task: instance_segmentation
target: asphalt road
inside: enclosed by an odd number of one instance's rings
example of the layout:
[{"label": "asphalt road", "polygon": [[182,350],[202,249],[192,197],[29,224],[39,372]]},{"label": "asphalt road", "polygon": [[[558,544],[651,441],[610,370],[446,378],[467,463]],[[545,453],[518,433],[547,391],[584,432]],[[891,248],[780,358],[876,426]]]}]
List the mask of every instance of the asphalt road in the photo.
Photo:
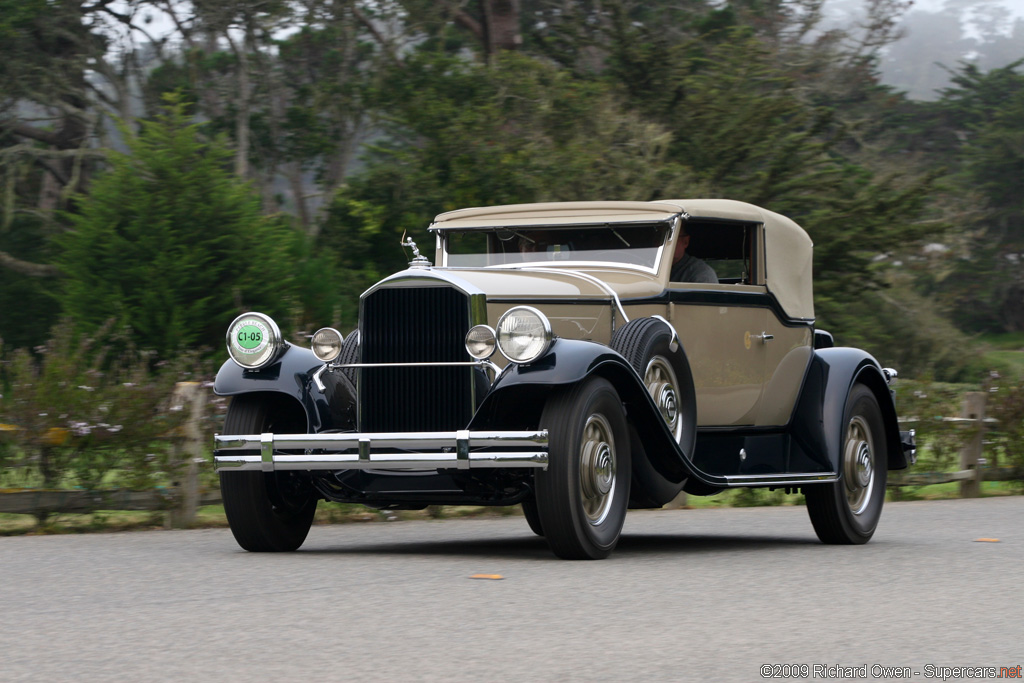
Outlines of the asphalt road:
[{"label": "asphalt road", "polygon": [[[927,666],[1016,666],[1024,663],[1024,497],[888,504],[873,542],[856,548],[819,545],[802,507],[630,512],[621,543],[609,561],[569,562],[556,560],[520,517],[364,524],[315,527],[302,551],[284,556],[240,552],[227,529],[64,536],[0,538],[0,681],[379,681],[402,680],[473,681],[757,681],[763,664],[867,666],[867,680],[882,680],[871,666],[910,667],[917,675],[896,680],[929,680]],[[503,575],[503,580],[470,580],[477,573]],[[804,680],[825,680],[810,667]]]}]

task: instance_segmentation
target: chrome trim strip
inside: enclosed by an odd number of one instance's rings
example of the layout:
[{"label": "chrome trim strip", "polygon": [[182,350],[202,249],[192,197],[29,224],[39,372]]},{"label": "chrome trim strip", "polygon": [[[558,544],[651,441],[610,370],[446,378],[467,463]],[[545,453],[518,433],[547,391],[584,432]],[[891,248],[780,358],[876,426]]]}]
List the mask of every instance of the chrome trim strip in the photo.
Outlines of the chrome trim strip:
[{"label": "chrome trim strip", "polygon": [[[217,471],[258,470],[269,472],[281,470],[402,469],[411,467],[468,469],[473,468],[529,467],[546,469],[548,461],[548,434],[546,430],[532,431],[478,431],[460,430],[455,432],[387,433],[266,434],[254,435],[216,435],[214,460]],[[234,450],[258,450],[259,454],[235,454]],[[494,447],[519,450],[485,451],[474,450]],[[279,450],[305,450],[302,454],[273,452]],[[310,453],[314,450],[345,451],[350,452]]]},{"label": "chrome trim strip", "polygon": [[470,309],[470,328],[479,325],[487,325],[488,321],[487,308],[487,298],[485,293],[469,293]]},{"label": "chrome trim strip", "polygon": [[832,483],[838,481],[838,474],[830,472],[821,472],[819,473],[810,473],[792,474],[788,473],[764,475],[727,475],[723,477],[726,481],[728,486],[733,487],[758,486],[768,485],[773,486],[780,486],[819,483]]},{"label": "chrome trim strip", "polygon": [[664,323],[670,330],[672,335],[669,346],[672,352],[676,351],[680,343],[680,338],[674,326],[664,317],[660,315],[654,315],[649,317],[651,317]]},{"label": "chrome trim strip", "polygon": [[[623,319],[623,323],[628,323],[629,319],[623,308],[617,292],[602,280],[590,275],[571,270],[558,270],[559,274],[577,277],[596,285],[605,292],[613,299],[616,306]],[[549,269],[524,267],[514,269],[523,272],[547,273]]]},{"label": "chrome trim strip", "polygon": [[[435,268],[429,269],[407,270],[396,273],[380,281],[363,292],[360,296],[360,300],[381,288],[389,288],[429,286],[436,280],[438,286],[451,286],[471,297],[476,294],[487,296],[485,292],[475,285],[452,273],[452,271]],[[360,320],[362,312],[360,304]]]},{"label": "chrome trim strip", "polygon": [[[653,276],[657,276],[657,268],[623,261],[572,260],[562,261],[538,261],[518,263],[509,263],[481,266],[451,266],[446,269],[457,272],[461,270],[488,271],[519,270],[531,267],[554,270],[560,273],[566,271],[574,271],[578,269],[598,269],[619,270],[626,269],[645,273]],[[660,257],[663,247],[659,247],[656,260]]]}]

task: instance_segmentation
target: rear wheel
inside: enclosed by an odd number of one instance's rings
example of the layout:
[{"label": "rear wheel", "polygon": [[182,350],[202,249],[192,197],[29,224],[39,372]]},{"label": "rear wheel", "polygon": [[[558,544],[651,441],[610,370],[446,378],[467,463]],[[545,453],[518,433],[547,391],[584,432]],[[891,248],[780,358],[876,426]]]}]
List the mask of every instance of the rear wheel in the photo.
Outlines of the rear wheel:
[{"label": "rear wheel", "polygon": [[630,483],[630,450],[625,417],[620,398],[612,385],[602,378],[594,377],[560,391],[547,400],[542,417],[542,426],[549,431],[549,462],[547,470],[536,473],[536,502],[542,529],[553,552],[564,559],[601,559],[607,557],[617,544],[626,513]]},{"label": "rear wheel", "polygon": [[[311,526],[317,503],[317,497],[308,479],[300,473],[292,472],[220,472],[221,492],[226,515],[233,535],[240,546],[247,551],[258,552],[293,551],[302,545]],[[278,401],[260,396],[241,395],[234,398],[229,406],[224,427],[225,434],[258,434],[268,432],[288,433],[304,432],[306,426],[300,410],[296,411]]]},{"label": "rear wheel", "polygon": [[865,386],[857,383],[849,395],[844,419],[845,427],[841,457],[839,480],[832,484],[803,487],[811,522],[820,540],[829,544],[864,544],[872,537],[880,517],[884,501],[887,477],[887,455],[884,425],[876,396]]}]

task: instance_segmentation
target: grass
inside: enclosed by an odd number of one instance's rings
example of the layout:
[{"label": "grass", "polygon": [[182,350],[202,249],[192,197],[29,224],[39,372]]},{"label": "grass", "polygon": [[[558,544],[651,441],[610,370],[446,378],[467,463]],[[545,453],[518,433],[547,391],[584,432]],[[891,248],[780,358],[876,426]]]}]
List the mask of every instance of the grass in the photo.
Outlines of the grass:
[{"label": "grass", "polygon": [[[164,529],[164,513],[160,511],[97,511],[89,514],[54,514],[40,527],[32,515],[0,513],[0,536],[66,534]],[[320,502],[314,524],[364,523],[403,520],[429,520],[489,516],[513,516],[522,514],[519,506],[497,507],[473,506],[434,506],[418,511],[382,511],[360,505]],[[737,489],[724,491],[714,496],[688,496],[685,509],[767,506],[789,506],[804,505],[804,495],[764,489]],[[953,482],[926,486],[911,486],[888,490],[887,501],[943,500],[959,498],[959,483]],[[193,528],[208,528],[227,527],[227,521],[221,504],[199,507]],[[982,498],[1024,494],[1019,482],[982,482]]]},{"label": "grass", "polygon": [[1012,333],[992,334],[981,335],[980,340],[990,348],[983,353],[983,357],[992,365],[1015,376],[1020,379],[1024,380],[1024,332],[1016,332]]},{"label": "grass", "polygon": [[[51,515],[43,525],[38,525],[33,515],[0,513],[0,536],[66,534],[164,529],[164,513],[160,511],[120,511],[102,510],[84,514],[70,513]],[[383,521],[440,519],[485,516],[504,516],[521,514],[519,506],[499,507],[467,506],[434,506],[418,511],[382,511],[360,505],[320,502],[313,524],[361,523]],[[190,528],[205,528],[228,527],[222,504],[199,507],[195,521]]]}]

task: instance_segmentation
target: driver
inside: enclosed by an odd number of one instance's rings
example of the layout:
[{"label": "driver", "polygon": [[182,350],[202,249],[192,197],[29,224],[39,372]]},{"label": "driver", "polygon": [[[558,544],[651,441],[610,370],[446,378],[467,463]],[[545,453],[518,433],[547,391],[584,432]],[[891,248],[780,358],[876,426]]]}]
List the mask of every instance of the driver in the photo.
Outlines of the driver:
[{"label": "driver", "polygon": [[713,269],[703,261],[686,253],[690,240],[690,235],[685,232],[685,226],[680,226],[680,231],[675,248],[670,280],[676,282],[688,282],[718,284],[718,279]]}]

